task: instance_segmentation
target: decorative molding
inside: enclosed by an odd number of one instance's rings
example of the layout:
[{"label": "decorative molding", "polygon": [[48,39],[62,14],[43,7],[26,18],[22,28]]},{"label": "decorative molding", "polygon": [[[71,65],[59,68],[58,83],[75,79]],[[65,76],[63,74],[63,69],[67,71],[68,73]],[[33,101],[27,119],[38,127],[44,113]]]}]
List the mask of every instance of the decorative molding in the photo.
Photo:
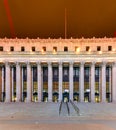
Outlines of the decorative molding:
[{"label": "decorative molding", "polygon": [[65,39],[60,38],[58,39],[54,39],[50,38],[46,39],[39,39],[41,38],[33,39],[28,38],[22,39],[17,38],[13,39],[5,38],[2,39],[1,37],[0,42],[4,43],[8,42],[7,43],[9,42],[20,43],[24,42],[27,43],[33,42],[32,43],[36,42],[43,43],[47,43],[56,42],[54,43],[61,42],[62,43],[66,42],[69,43],[67,42],[79,43],[84,42],[88,43],[95,42],[93,43],[101,42],[99,43],[108,42],[116,42],[116,38],[106,38],[108,37],[100,38],[94,38],[96,37],[90,38],[83,38],[83,37],[79,39],[78,38],[74,39],[75,38]]}]

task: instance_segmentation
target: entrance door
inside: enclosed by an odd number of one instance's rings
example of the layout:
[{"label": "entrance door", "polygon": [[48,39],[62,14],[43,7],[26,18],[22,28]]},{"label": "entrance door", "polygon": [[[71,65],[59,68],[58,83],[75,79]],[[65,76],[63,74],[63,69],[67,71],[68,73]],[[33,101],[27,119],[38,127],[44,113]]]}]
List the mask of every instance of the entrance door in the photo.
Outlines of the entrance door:
[{"label": "entrance door", "polygon": [[74,92],[73,95],[73,100],[75,101],[79,101],[79,93],[78,92]]},{"label": "entrance door", "polygon": [[85,102],[89,102],[89,97],[90,93],[89,92],[85,92],[84,95],[84,100]]},{"label": "entrance door", "polygon": [[43,102],[47,102],[48,100],[48,93],[47,92],[43,92]]},{"label": "entrance door", "polygon": [[53,102],[58,102],[58,98],[59,96],[58,92],[54,92],[53,95]]},{"label": "entrance door", "polygon": [[63,95],[63,102],[69,102],[69,92],[64,92]]}]

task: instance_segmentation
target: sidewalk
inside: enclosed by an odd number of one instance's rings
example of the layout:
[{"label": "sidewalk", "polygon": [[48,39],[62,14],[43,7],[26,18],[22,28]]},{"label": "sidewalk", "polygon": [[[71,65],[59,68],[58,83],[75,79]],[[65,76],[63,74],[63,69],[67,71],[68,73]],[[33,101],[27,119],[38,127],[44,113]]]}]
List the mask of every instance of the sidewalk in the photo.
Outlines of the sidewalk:
[{"label": "sidewalk", "polygon": [[65,129],[70,130],[99,130],[116,130],[116,104],[110,103],[74,103],[79,107],[80,111],[80,116],[74,115],[74,113],[72,109],[72,107],[68,106],[70,107],[73,114],[69,116],[59,116],[59,103],[0,103],[0,130],[2,129],[7,130],[37,130],[61,130]]}]

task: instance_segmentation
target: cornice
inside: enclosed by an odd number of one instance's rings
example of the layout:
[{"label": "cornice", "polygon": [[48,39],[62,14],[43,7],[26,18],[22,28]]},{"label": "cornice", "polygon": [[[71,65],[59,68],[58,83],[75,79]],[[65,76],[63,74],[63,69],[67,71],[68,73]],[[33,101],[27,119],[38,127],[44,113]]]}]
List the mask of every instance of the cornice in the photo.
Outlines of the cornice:
[{"label": "cornice", "polygon": [[14,43],[21,43],[19,42],[23,43],[21,42],[28,43],[35,43],[33,42],[37,43],[35,42],[44,43],[60,43],[58,42],[65,43],[63,42],[68,43],[99,43],[103,42],[101,43],[110,42],[116,42],[116,38],[105,38],[107,37],[102,38],[98,38],[92,37],[94,38],[82,38],[78,39],[80,38],[74,39],[73,38],[67,39],[61,39],[63,38],[55,39],[49,39],[51,38],[46,39],[42,39],[38,38],[36,39],[24,38],[26,39],[18,38],[12,39],[6,38],[2,38],[1,37],[0,42],[8,43],[12,42],[12,43],[16,42]]}]

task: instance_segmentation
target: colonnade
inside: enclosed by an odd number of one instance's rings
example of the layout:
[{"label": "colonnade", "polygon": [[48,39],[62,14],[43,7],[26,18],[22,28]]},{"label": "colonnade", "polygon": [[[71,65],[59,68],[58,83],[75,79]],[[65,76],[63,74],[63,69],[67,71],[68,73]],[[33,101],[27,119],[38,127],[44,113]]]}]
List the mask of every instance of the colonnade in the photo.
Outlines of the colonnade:
[{"label": "colonnade", "polygon": [[[1,90],[0,88],[1,93],[0,97],[1,101],[8,102],[15,101],[17,102],[24,101],[23,99],[24,83],[24,75],[23,66],[25,66],[27,74],[26,75],[26,97],[25,101],[27,102],[31,102],[32,101],[33,91],[32,93],[33,85],[33,63],[31,62],[23,63],[19,62],[15,63],[10,63],[6,62],[1,64],[1,70],[0,68],[1,74],[1,85],[0,83]],[[80,103],[85,101],[84,95],[85,91],[84,84],[85,66],[89,66],[89,91],[88,89],[90,102],[95,102],[95,91],[96,87],[95,76],[95,70],[96,66],[99,66],[99,92],[100,102],[106,102],[107,95],[106,88],[107,83],[106,82],[106,72],[107,62],[96,63],[94,62],[88,63],[84,62],[76,63],[70,61],[64,64],[68,66],[69,70],[69,89],[68,87],[69,95],[69,99],[74,100],[74,79],[73,81],[74,73],[74,66],[78,66],[79,70],[79,89],[78,94]],[[34,63],[34,65],[37,69],[37,92],[37,97],[36,101],[39,102],[43,101],[43,67],[45,63],[46,65],[48,69],[48,96],[48,101],[51,102],[53,101],[53,69],[54,63],[52,62],[44,63],[40,62],[36,62],[38,63]],[[116,100],[116,64],[114,63],[110,63],[109,68],[109,80],[108,78],[110,93],[110,102],[115,102]],[[63,69],[64,63],[63,62],[57,62],[58,71],[58,92],[57,90],[58,96],[58,101],[61,101],[63,98]],[[15,100],[14,100],[13,96],[15,92]],[[14,69],[16,69],[15,75],[14,73]],[[14,88],[15,85],[15,90]]]}]

